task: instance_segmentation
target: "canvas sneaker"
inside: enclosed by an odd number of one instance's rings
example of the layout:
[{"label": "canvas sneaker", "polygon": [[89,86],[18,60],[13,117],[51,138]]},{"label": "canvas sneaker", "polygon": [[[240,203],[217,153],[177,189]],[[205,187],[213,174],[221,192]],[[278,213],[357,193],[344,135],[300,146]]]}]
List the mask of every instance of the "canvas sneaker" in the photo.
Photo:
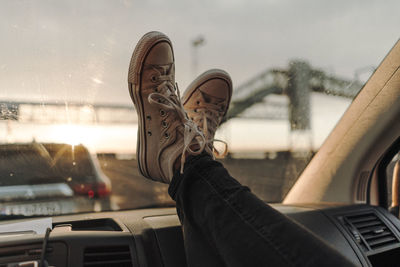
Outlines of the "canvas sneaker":
[{"label": "canvas sneaker", "polygon": [[174,173],[174,167],[179,163],[182,173],[186,156],[200,154],[205,146],[205,137],[195,124],[189,119],[180,100],[179,91],[175,82],[175,70],[173,49],[170,39],[161,32],[149,32],[141,38],[135,49],[129,66],[128,81],[129,91],[138,115],[138,132],[137,157],[139,169],[142,175],[150,179],[166,183],[170,182]]},{"label": "canvas sneaker", "polygon": [[[218,158],[224,157],[228,153],[227,143],[221,140],[214,139],[215,133],[223,118],[226,114],[228,110],[232,94],[232,82],[228,73],[222,70],[216,69],[212,69],[203,73],[190,84],[184,93],[182,100],[183,105],[190,119],[194,121],[203,132],[205,136],[207,144],[205,149],[210,154]],[[215,141],[223,143],[224,147],[223,151],[218,151],[214,146]]]}]

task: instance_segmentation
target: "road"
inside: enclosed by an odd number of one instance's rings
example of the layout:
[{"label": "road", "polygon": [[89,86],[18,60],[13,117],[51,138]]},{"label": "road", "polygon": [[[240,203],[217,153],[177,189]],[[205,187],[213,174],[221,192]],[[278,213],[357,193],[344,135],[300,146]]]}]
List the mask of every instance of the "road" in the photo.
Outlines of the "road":
[{"label": "road", "polygon": [[[289,152],[282,152],[272,159],[237,159],[227,158],[222,161],[233,177],[243,184],[250,187],[255,194],[266,202],[280,202],[286,194],[295,181],[298,175],[303,169],[308,161],[306,158],[293,158]],[[167,192],[168,186],[161,183],[151,181],[142,177],[138,172],[136,160],[120,160],[109,157],[100,157],[99,160],[104,173],[111,179],[112,185],[112,201],[121,209],[129,209],[157,205],[166,205],[173,204]]]}]

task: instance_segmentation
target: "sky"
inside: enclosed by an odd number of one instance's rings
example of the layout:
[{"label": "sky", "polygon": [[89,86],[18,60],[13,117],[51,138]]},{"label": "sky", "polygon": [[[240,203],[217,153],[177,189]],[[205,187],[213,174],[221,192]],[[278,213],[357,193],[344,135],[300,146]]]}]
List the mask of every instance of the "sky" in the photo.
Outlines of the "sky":
[{"label": "sky", "polygon": [[[11,99],[41,101],[57,100],[62,101],[80,101],[92,103],[130,103],[127,87],[127,71],[131,55],[136,43],[142,35],[151,30],[162,31],[170,37],[174,45],[177,81],[182,91],[196,75],[210,68],[222,68],[231,74],[235,87],[258,73],[270,68],[285,68],[291,59],[302,59],[308,61],[312,66],[351,80],[358,69],[372,66],[376,67],[400,36],[400,2],[396,0],[379,1],[365,0],[356,1],[286,0],[205,0],[201,1],[173,0],[164,1],[158,0],[115,0],[89,0],[85,1],[71,0],[35,0],[29,1],[1,0],[0,19],[0,99]],[[193,70],[193,49],[190,42],[199,36],[204,36],[205,44],[198,48],[198,70]],[[371,73],[364,73],[365,78]]]}]

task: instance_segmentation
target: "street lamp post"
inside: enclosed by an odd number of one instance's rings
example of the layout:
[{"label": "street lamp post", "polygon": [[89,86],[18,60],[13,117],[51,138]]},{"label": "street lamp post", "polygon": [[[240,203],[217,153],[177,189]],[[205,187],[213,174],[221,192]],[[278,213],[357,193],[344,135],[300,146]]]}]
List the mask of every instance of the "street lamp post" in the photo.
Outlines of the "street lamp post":
[{"label": "street lamp post", "polygon": [[198,55],[198,48],[206,43],[204,37],[200,35],[191,41],[192,49],[192,73],[193,77],[196,77],[198,74],[198,66],[199,62]]}]

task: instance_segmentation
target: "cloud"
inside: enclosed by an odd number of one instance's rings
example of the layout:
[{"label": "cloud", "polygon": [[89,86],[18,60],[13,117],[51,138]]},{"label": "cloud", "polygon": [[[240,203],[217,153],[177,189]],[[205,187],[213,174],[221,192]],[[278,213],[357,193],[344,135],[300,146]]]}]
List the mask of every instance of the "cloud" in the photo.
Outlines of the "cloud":
[{"label": "cloud", "polygon": [[[199,72],[211,68],[218,67],[230,71],[236,85],[269,67],[285,67],[290,58],[303,58],[308,60],[311,64],[347,77],[352,77],[355,70],[361,67],[378,64],[399,37],[400,16],[397,15],[400,5],[399,1],[327,1],[309,0],[299,1],[279,0],[258,1],[232,0],[213,0],[195,1],[179,0],[117,1],[97,0],[83,1],[71,0],[49,1],[21,1],[5,0],[0,11],[0,33],[2,37],[0,44],[1,69],[0,74],[0,98],[60,99],[86,100],[94,102],[129,102],[126,86],[127,67],[136,42],[146,31],[159,30],[169,35],[174,42],[177,64],[177,79],[183,89],[194,76],[191,70],[192,54],[190,41],[200,34],[206,38],[207,44],[199,49]],[[92,77],[101,77],[102,83],[93,82]]]}]

